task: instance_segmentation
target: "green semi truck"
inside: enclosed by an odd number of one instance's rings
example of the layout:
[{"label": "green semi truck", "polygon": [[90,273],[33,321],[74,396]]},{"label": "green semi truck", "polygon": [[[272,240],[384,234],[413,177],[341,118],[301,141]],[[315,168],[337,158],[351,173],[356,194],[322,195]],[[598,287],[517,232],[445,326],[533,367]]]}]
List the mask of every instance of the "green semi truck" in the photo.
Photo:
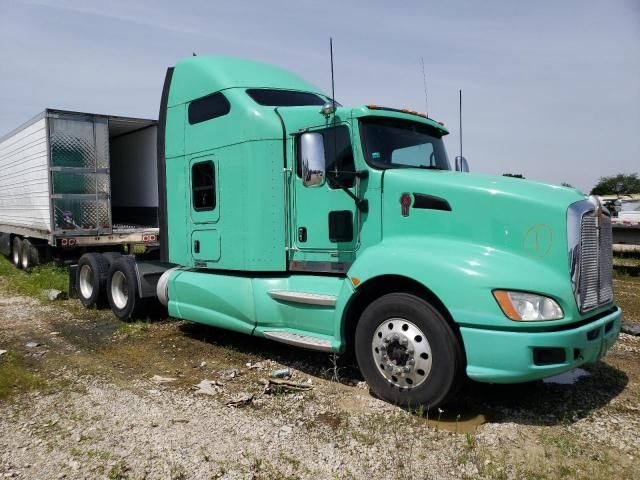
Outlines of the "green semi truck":
[{"label": "green semi truck", "polygon": [[182,60],[167,71],[160,107],[158,134],[159,261],[90,253],[82,257],[73,272],[79,296],[86,306],[105,300],[121,320],[145,315],[150,303],[160,301],[173,317],[240,332],[307,349],[339,353],[353,351],[365,379],[377,396],[399,405],[437,407],[452,397],[465,376],[480,382],[513,383],[542,379],[600,359],[618,338],[622,312],[613,302],[610,215],[595,198],[587,198],[574,189],[512,178],[469,174],[465,159],[457,159],[453,171],[443,141],[448,129],[422,113],[372,105],[344,107],[299,77],[276,67],[241,59],[198,56]]}]

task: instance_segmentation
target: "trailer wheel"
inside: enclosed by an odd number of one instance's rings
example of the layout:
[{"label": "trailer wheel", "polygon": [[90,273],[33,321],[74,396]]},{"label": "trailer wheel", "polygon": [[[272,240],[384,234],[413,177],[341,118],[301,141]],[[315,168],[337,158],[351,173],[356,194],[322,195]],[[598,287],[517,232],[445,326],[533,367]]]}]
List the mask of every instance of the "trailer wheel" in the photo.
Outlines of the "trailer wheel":
[{"label": "trailer wheel", "polygon": [[137,277],[133,259],[127,256],[123,256],[114,261],[109,270],[107,285],[107,297],[111,308],[114,314],[120,319],[126,321],[145,317],[147,313],[147,300],[139,297]]},{"label": "trailer wheel", "polygon": [[454,395],[460,383],[464,358],[460,344],[452,330],[440,312],[426,301],[413,295],[402,293],[391,293],[383,296],[371,303],[364,311],[356,328],[355,349],[356,357],[363,376],[375,394],[384,400],[406,407],[418,407],[435,408],[444,403]]},{"label": "trailer wheel", "polygon": [[21,259],[21,264],[23,269],[28,270],[35,266],[39,264],[39,252],[36,246],[32,244],[30,240],[26,238],[22,240]]},{"label": "trailer wheel", "polygon": [[22,268],[22,240],[17,236],[13,238],[12,245],[12,262],[16,268]]},{"label": "trailer wheel", "polygon": [[101,307],[106,306],[106,298],[105,285],[109,267],[108,263],[101,254],[93,252],[87,253],[81,256],[78,262],[77,284],[76,289],[80,300],[86,308],[90,308],[94,306]]}]

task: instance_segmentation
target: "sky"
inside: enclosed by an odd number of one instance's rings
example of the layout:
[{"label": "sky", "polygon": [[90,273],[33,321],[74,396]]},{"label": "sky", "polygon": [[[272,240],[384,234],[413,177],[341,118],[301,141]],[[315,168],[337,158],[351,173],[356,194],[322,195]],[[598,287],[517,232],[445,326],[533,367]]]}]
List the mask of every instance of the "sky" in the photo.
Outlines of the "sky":
[{"label": "sky", "polygon": [[373,104],[426,111],[421,57],[425,64],[429,116],[445,123],[452,133],[446,139],[450,159],[459,154],[458,91],[463,90],[463,152],[473,172],[495,174],[522,173],[525,177],[557,184],[567,182],[587,193],[601,176],[640,171],[640,0],[515,2],[511,1],[318,1],[303,0],[261,1],[41,0],[28,1],[0,0],[0,137],[47,107],[115,115],[156,118],[165,69],[191,53],[242,57],[279,65],[300,75],[330,93],[329,37],[333,37],[336,99],[345,105]]}]

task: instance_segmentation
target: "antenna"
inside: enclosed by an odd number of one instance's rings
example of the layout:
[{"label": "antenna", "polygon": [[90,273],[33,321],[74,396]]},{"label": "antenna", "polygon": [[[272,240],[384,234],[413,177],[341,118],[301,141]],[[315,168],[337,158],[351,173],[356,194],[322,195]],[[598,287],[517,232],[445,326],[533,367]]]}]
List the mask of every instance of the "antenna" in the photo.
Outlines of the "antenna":
[{"label": "antenna", "polygon": [[332,42],[332,37],[330,37],[330,53],[331,75],[332,100],[333,116],[333,128],[332,132],[334,143],[334,148],[333,152],[335,157],[334,166],[336,178],[338,176],[339,168],[338,164],[337,145],[337,134],[335,129],[336,123],[336,104],[335,97],[334,74],[333,49]]},{"label": "antenna", "polygon": [[[335,97],[334,76],[334,67],[333,56],[332,37],[330,37],[330,52],[331,74],[331,78],[332,98],[332,102],[334,110],[335,110]],[[334,113],[334,124],[335,122],[335,111]]]},{"label": "antenna", "polygon": [[460,155],[458,156],[462,157],[462,105],[462,91],[460,88],[459,93],[459,133],[460,151]]},{"label": "antenna", "polygon": [[423,82],[424,86],[425,102],[425,113],[428,117],[428,103],[427,86],[425,70],[424,62],[424,58],[422,56],[421,59],[422,66]]}]

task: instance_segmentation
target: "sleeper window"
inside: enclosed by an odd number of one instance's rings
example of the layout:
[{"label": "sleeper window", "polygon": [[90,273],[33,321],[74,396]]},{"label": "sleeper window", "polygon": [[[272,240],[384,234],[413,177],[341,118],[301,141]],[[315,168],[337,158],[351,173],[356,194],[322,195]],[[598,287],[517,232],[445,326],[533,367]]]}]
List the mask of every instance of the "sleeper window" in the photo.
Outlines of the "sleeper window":
[{"label": "sleeper window", "polygon": [[192,166],[192,186],[193,208],[197,211],[213,210],[216,206],[215,187],[215,176],[214,165],[212,161],[198,162]]},{"label": "sleeper window", "polygon": [[188,107],[188,122],[192,125],[223,116],[229,113],[231,108],[230,103],[222,93],[218,92],[192,101]]}]

